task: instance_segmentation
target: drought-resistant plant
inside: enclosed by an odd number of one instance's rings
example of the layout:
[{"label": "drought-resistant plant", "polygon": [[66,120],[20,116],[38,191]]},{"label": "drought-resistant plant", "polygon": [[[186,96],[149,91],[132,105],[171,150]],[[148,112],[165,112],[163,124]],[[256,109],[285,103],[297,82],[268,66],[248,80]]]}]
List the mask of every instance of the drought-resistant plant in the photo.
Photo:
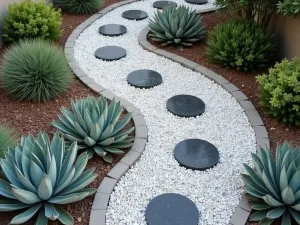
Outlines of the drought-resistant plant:
[{"label": "drought-resistant plant", "polygon": [[266,66],[270,58],[274,52],[274,47],[272,43],[270,35],[268,35],[263,27],[255,23],[243,20],[232,20],[226,23],[216,26],[214,30],[209,33],[208,44],[208,55],[211,61],[219,64],[223,64],[225,68],[234,68],[238,70],[247,71]]},{"label": "drought-resistant plant", "polygon": [[41,225],[47,225],[48,219],[53,220],[57,219],[64,224],[73,224],[73,218],[60,206],[78,201],[95,193],[96,189],[90,188],[84,188],[88,185],[98,176],[93,173],[94,169],[84,170],[88,161],[88,157],[86,152],[82,153],[75,162],[77,154],[77,144],[75,141],[67,150],[63,139],[56,133],[51,142],[45,133],[40,133],[37,138],[30,135],[22,138],[20,144],[14,149],[10,147],[5,155],[5,159],[1,159],[1,166],[9,182],[0,179],[0,194],[8,199],[0,200],[0,212],[13,211],[25,208],[30,208],[13,218],[10,224],[19,224],[24,223],[35,215],[39,210],[39,214],[36,224]]},{"label": "drought-resistant plant", "polygon": [[45,1],[35,2],[31,0],[24,0],[20,3],[14,3],[9,5],[8,14],[4,19],[4,25],[3,23],[4,32],[3,36],[5,41],[11,42],[26,38],[40,38],[54,41],[59,39],[62,33],[61,27],[62,21],[61,14],[59,10],[55,10],[52,4],[46,5]]},{"label": "drought-resistant plant", "polygon": [[53,122],[53,125],[62,132],[67,140],[72,141],[77,141],[80,149],[87,149],[90,159],[94,154],[94,152],[103,158],[106,162],[112,163],[112,154],[121,154],[125,153],[119,149],[131,147],[134,137],[130,136],[135,127],[124,129],[131,119],[131,114],[126,114],[121,120],[120,118],[123,111],[123,108],[120,103],[115,101],[114,98],[109,104],[106,98],[102,96],[97,99],[90,96],[87,98],[76,101],[72,101],[72,112],[62,106],[61,111],[63,115],[59,116],[59,120]]},{"label": "drought-resistant plant", "polygon": [[150,36],[153,41],[161,42],[161,46],[171,45],[171,47],[178,46],[182,50],[182,46],[190,46],[194,43],[204,38],[205,31],[204,27],[201,22],[201,16],[196,13],[196,11],[184,6],[177,7],[166,7],[161,11],[163,12],[157,11],[153,19],[154,20],[150,20],[149,24],[152,34],[151,32]]},{"label": "drought-resistant plant", "polygon": [[224,8],[231,14],[240,18],[243,19],[258,23],[258,24],[267,26],[269,23],[271,18],[276,12],[276,5],[278,1],[279,0],[216,0],[215,2],[216,6]]},{"label": "drought-resistant plant", "polygon": [[281,0],[283,1],[279,1],[278,6],[278,12],[280,12],[287,16],[291,16],[294,17],[300,14],[300,0]]},{"label": "drought-resistant plant", "polygon": [[0,79],[5,90],[16,98],[22,100],[45,101],[53,98],[65,92],[72,81],[73,77],[69,68],[62,50],[47,41],[37,40],[22,40],[10,48],[4,55]]},{"label": "drought-resistant plant", "polygon": [[64,11],[75,14],[91,14],[99,10],[102,4],[103,4],[103,0],[53,0],[53,2],[56,6],[60,8]]},{"label": "drought-resistant plant", "polygon": [[264,74],[257,77],[257,80],[260,86],[260,103],[264,108],[266,113],[273,116],[277,119],[282,121],[287,124],[294,124],[300,126],[300,59],[296,58],[290,61],[285,59],[281,62],[276,64],[274,68],[270,68],[268,74]]},{"label": "drought-resistant plant", "polygon": [[260,221],[260,225],[270,225],[276,219],[282,217],[281,225],[289,225],[294,224],[293,219],[298,224],[300,224],[300,185],[299,181],[300,179],[300,146],[294,148],[288,143],[286,142],[282,145],[278,145],[276,151],[276,157],[275,161],[272,154],[269,150],[261,148],[257,155],[252,153],[252,157],[254,166],[254,169],[244,164],[247,174],[242,174],[245,185],[245,190],[249,198],[249,202],[253,210],[257,210],[250,216],[250,221]]},{"label": "drought-resistant plant", "polygon": [[7,150],[9,146],[13,146],[17,144],[17,138],[15,133],[13,129],[12,129],[6,125],[0,125],[0,158],[4,158],[5,153]]}]

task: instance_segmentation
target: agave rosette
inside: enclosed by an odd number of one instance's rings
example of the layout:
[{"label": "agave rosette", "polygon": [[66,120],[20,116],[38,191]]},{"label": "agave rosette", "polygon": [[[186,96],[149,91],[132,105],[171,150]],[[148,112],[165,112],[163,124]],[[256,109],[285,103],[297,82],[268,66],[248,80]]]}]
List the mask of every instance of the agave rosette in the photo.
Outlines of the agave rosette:
[{"label": "agave rosette", "polygon": [[90,188],[84,188],[88,185],[98,176],[93,173],[93,169],[84,170],[88,161],[88,157],[86,153],[82,153],[75,162],[77,154],[77,145],[75,141],[69,148],[65,148],[65,141],[57,134],[55,134],[51,143],[46,133],[40,133],[37,138],[31,135],[22,138],[20,144],[13,148],[9,147],[4,159],[1,159],[1,167],[8,181],[0,180],[0,194],[6,198],[0,200],[0,211],[2,212],[19,210],[25,208],[30,208],[13,218],[10,224],[19,224],[24,223],[33,217],[39,210],[39,213],[36,224],[41,225],[47,225],[48,219],[53,220],[58,219],[61,223],[69,225],[73,223],[73,218],[60,206],[78,201],[95,193],[96,189]]}]

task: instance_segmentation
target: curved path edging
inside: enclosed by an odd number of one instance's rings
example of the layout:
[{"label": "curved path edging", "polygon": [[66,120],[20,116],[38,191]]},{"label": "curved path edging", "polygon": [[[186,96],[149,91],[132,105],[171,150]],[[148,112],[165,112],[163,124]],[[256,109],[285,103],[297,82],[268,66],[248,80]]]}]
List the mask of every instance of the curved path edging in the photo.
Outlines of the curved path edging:
[{"label": "curved path edging", "polygon": [[[71,69],[76,76],[80,80],[95,92],[104,96],[109,99],[114,99],[119,100],[125,109],[132,114],[132,118],[135,125],[135,140],[130,150],[112,169],[104,178],[99,187],[95,196],[90,215],[90,220],[89,225],[105,225],[105,216],[110,196],[114,188],[117,184],[119,180],[128,170],[132,166],[139,160],[145,148],[147,141],[147,126],[144,117],[138,108],[126,100],[105,89],[88,76],[79,66],[74,57],[74,48],[75,42],[81,33],[90,25],[105,14],[118,7],[138,1],[139,0],[126,0],[107,7],[92,16],[77,27],[68,38],[64,50],[67,61]],[[257,142],[257,146],[270,146],[267,132],[259,115],[251,101],[244,95],[242,91],[221,76],[206,68],[194,62],[180,56],[167,52],[152,45],[147,40],[147,35],[150,30],[147,26],[140,34],[138,38],[139,44],[145,49],[174,61],[188,68],[201,73],[214,81],[225,89],[234,96],[244,110],[255,132]],[[250,214],[251,209],[247,202],[247,198],[243,195],[230,220],[229,225],[245,225]],[[217,8],[207,8],[200,13],[215,11]]]},{"label": "curved path edging", "polygon": [[[147,39],[148,33],[150,32],[150,28],[148,26],[143,29],[139,35],[138,39],[140,46],[149,51],[155,53],[178,63],[185,67],[205,75],[205,76],[221,86],[225,89],[234,97],[244,110],[248,118],[251,125],[255,132],[257,148],[260,146],[270,148],[270,144],[267,131],[259,114],[255,107],[245,94],[238,88],[223,77],[209,69],[198,64],[192,61],[180,56],[163,50],[151,44]],[[249,204],[245,195],[243,195],[232,216],[228,225],[245,225],[249,216],[251,212],[251,208]]]}]

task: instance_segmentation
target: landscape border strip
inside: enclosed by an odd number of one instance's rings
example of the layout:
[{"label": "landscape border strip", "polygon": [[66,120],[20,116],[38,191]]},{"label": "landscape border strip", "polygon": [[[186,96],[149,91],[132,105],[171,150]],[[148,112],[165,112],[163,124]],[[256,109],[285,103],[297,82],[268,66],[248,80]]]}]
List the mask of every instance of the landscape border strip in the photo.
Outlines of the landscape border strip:
[{"label": "landscape border strip", "polygon": [[[149,51],[176,62],[189,69],[199,72],[215,82],[221,86],[225,89],[234,97],[244,110],[247,116],[249,121],[255,132],[257,148],[260,146],[270,148],[270,143],[267,131],[259,114],[255,107],[245,94],[238,88],[223,77],[209,69],[198,64],[192,61],[180,56],[163,50],[152,45],[147,39],[148,33],[150,32],[150,28],[148,26],[140,32],[138,40],[141,47]],[[245,225],[251,212],[251,208],[249,204],[245,195],[243,195],[232,216],[228,225]]]},{"label": "landscape border strip", "polygon": [[[110,196],[114,188],[117,184],[119,180],[128,170],[132,166],[138,161],[145,148],[147,141],[147,127],[143,116],[139,109],[125,99],[117,96],[97,83],[86,74],[79,66],[74,57],[74,46],[77,39],[84,30],[94,22],[105,14],[118,7],[138,1],[139,0],[127,0],[110,5],[92,16],[77,27],[68,38],[64,50],[66,58],[71,69],[76,76],[80,80],[95,92],[104,96],[110,99],[114,99],[119,100],[126,110],[132,114],[132,118],[135,125],[135,139],[133,145],[128,153],[112,169],[102,181],[95,196],[90,215],[90,220],[89,225],[105,225],[105,216]],[[257,145],[269,147],[269,141],[267,132],[259,115],[251,101],[235,86],[221,76],[206,68],[196,63],[184,58],[157,48],[147,41],[147,35],[149,31],[149,27],[145,27],[140,34],[138,38],[139,44],[145,49],[177,62],[186,67],[201,73],[219,84],[234,96],[244,109],[254,130],[256,135]],[[247,198],[243,195],[231,219],[229,225],[245,225],[250,213],[251,209],[247,202]],[[203,13],[215,11],[214,7],[203,10],[198,10],[197,13]]]}]

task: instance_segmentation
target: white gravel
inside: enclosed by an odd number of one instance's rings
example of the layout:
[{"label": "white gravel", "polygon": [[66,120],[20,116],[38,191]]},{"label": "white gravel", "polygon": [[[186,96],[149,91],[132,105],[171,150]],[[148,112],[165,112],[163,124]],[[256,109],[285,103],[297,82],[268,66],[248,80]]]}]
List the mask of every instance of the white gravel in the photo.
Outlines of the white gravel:
[{"label": "white gravel", "polygon": [[[76,60],[85,72],[98,83],[134,104],[144,114],[148,129],[148,142],[144,153],[139,161],[121,179],[111,196],[106,218],[106,225],[146,225],[144,214],[146,206],[152,198],[160,194],[170,192],[182,194],[190,198],[197,206],[202,215],[198,224],[207,225],[227,225],[242,193],[243,184],[239,174],[243,171],[242,163],[251,163],[250,153],[256,150],[255,135],[242,108],[228,92],[202,75],[185,68],[169,60],[144,50],[138,45],[138,35],[147,24],[147,19],[142,21],[132,21],[121,18],[122,11],[133,9],[140,9],[148,12],[150,18],[156,10],[151,7],[154,0],[145,0],[118,8],[102,17],[84,31],[77,40],[74,51]],[[212,169],[204,171],[193,171],[179,166],[173,155],[173,150],[176,144],[187,138],[198,138],[206,140],[215,145],[220,150],[220,163]],[[206,111],[202,116],[195,118],[182,118],[174,116],[166,110],[166,103],[168,99],[177,94],[190,94],[200,98],[206,103]],[[137,89],[128,85],[126,79],[127,75],[131,72],[140,69],[150,69],[159,72],[163,78],[163,84],[151,89]],[[98,47],[113,45],[125,48],[128,56],[118,61],[106,62],[95,58],[94,53]],[[98,28],[103,24],[118,23],[127,26],[128,33],[120,37],[105,37],[98,34]],[[192,6],[197,9],[203,9],[213,6],[213,1],[205,6]],[[182,0],[173,0],[180,4],[187,4]]]}]

